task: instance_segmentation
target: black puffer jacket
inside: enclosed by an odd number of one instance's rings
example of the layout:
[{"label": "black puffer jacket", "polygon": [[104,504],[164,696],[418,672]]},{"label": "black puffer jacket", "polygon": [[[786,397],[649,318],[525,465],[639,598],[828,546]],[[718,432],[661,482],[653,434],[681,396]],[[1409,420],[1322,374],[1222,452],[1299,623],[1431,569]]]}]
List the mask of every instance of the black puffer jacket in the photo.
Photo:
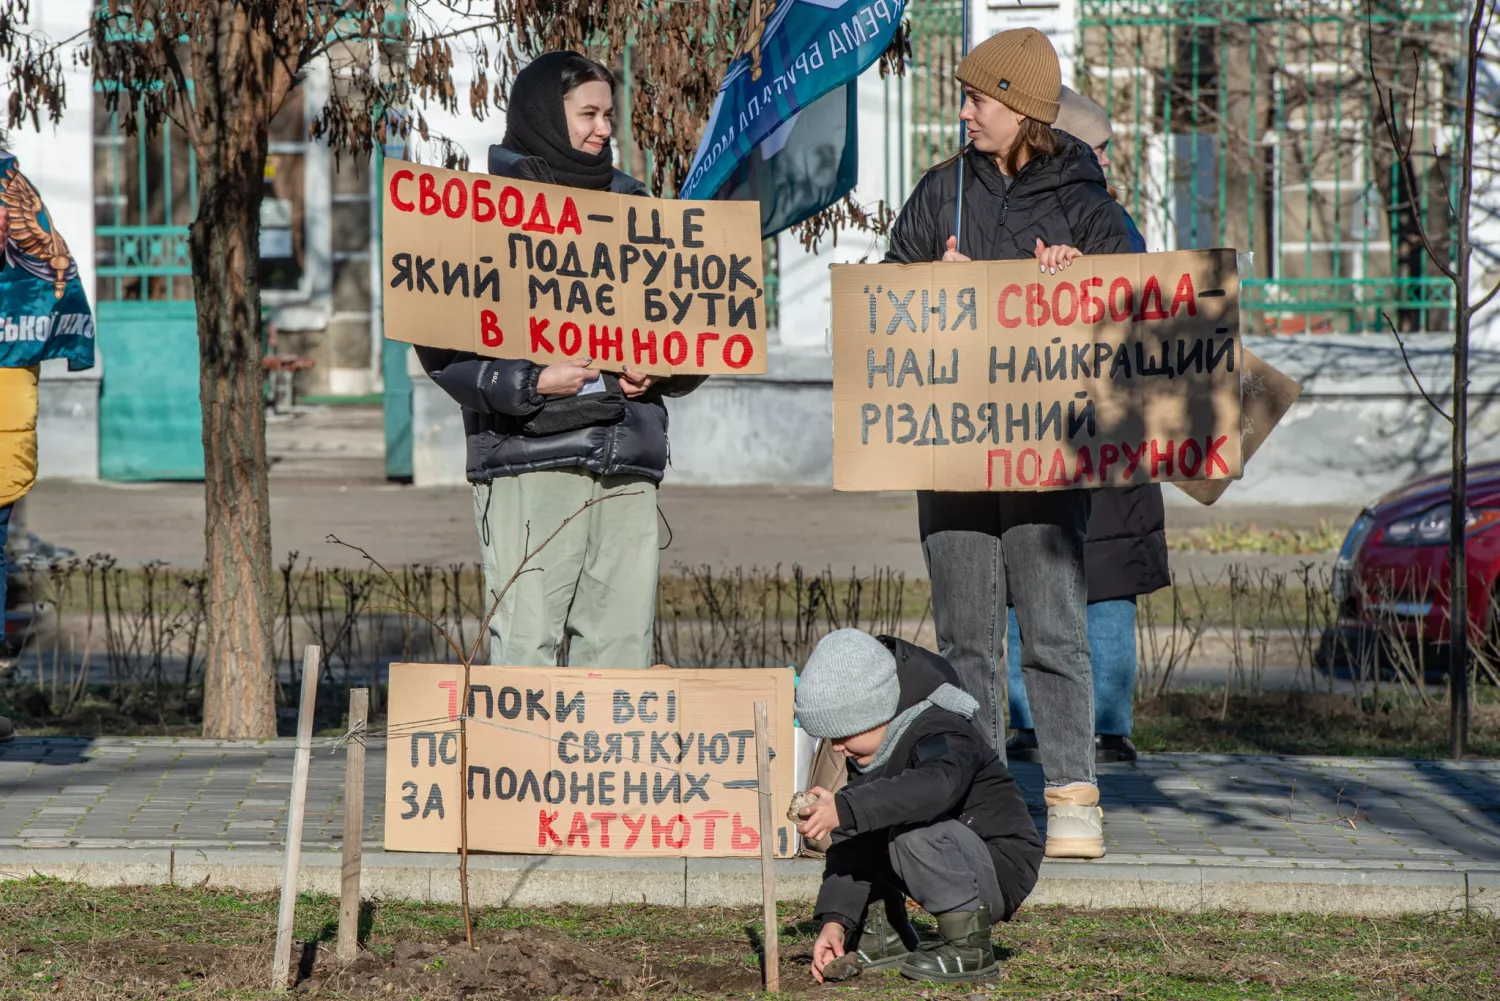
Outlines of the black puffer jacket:
[{"label": "black puffer jacket", "polygon": [[[1061,154],[1030,161],[1008,185],[990,156],[971,150],[965,154],[963,228],[960,251],[976,260],[1034,259],[1036,241],[1074,246],[1086,254],[1131,253],[1127,214],[1109,194],[1096,157],[1085,144],[1069,136]],[[1149,484],[1118,490],[1093,491],[1086,558],[1090,603],[1149,593],[1169,584],[1161,491],[1159,485]],[[895,226],[886,262],[919,263],[940,260],[954,231],[958,170],[957,160],[930,170],[918,184]]]},{"label": "black puffer jacket", "polygon": [[1085,556],[1089,603],[1108,601],[1149,594],[1171,584],[1165,530],[1165,515],[1161,487],[1155,484],[1144,484],[1122,489],[1106,489],[1095,491],[1092,502]]},{"label": "black puffer jacket", "polygon": [[[815,908],[816,924],[837,921],[849,928],[858,926],[874,889],[868,875],[885,869],[891,828],[955,818],[966,824],[987,843],[1005,902],[1005,913],[994,915],[996,920],[1008,919],[1034,888],[1044,848],[1017,783],[973,724],[959,715],[933,706],[913,720],[881,770],[863,774],[849,767],[847,784],[835,794],[840,823],[826,856],[824,879]],[[953,668],[940,656],[890,637],[879,637],[896,656],[899,687],[898,714],[926,699],[944,682],[958,686]]]},{"label": "black puffer jacket", "polygon": [[[959,251],[975,260],[1012,260],[1033,258],[1038,237],[1047,245],[1071,245],[1086,254],[1130,253],[1126,214],[1106,189],[1103,173],[1092,150],[1078,140],[1060,133],[1067,140],[1059,155],[1032,159],[1007,183],[991,156],[970,149],[964,154],[963,223]],[[908,264],[939,261],[954,230],[959,171],[957,158],[928,171],[919,181],[896,222],[884,262]]]},{"label": "black puffer jacket", "polygon": [[[560,397],[541,396],[535,390],[542,366],[529,361],[486,358],[467,352],[417,346],[416,353],[428,375],[462,406],[467,442],[467,477],[472,483],[539,470],[580,466],[600,475],[636,474],[660,483],[669,461],[668,414],[662,398],[683,396],[700,386],[705,377],[679,376],[660,381],[644,396],[626,401],[624,417],[616,423],[543,436],[526,436],[519,433],[523,422]],[[538,157],[525,157],[498,145],[490,146],[489,173],[554,184],[548,163]],[[610,191],[635,195],[646,193],[641,182],[616,169]]]}]

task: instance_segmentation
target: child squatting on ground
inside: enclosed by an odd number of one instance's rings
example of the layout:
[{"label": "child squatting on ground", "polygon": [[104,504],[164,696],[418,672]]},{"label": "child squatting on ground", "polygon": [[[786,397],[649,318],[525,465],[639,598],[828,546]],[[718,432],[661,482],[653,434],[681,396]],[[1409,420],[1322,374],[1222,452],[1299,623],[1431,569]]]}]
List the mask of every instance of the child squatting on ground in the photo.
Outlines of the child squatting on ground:
[{"label": "child squatting on ground", "polygon": [[[794,706],[805,732],[828,741],[848,758],[848,784],[834,795],[815,787],[816,802],[800,810],[799,832],[814,838],[832,835],[814,918],[821,925],[811,970],[819,982],[848,978],[863,969],[899,968],[910,979],[945,982],[987,980],[999,971],[989,934],[992,923],[1009,919],[1035,885],[1044,848],[1015,781],[971,720],[979,704],[958,686],[956,672],[943,658],[899,640],[844,628],[825,637],[810,656],[800,678]],[[940,939],[920,944],[906,917],[907,896],[936,917]]]}]

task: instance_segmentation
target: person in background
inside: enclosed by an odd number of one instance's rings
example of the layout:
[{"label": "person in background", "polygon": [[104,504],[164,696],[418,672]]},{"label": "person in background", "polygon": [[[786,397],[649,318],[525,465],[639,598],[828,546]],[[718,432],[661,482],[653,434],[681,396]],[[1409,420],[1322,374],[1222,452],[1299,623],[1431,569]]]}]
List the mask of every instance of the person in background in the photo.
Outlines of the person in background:
[{"label": "person in background", "polygon": [[[602,374],[588,367],[592,359],[580,358],[545,365],[420,346],[414,350],[429,376],[462,406],[467,440],[467,477],[473,485],[476,524],[481,539],[487,593],[493,601],[527,555],[588,503],[599,501],[566,526],[505,593],[491,622],[491,664],[514,666],[556,666],[565,637],[570,639],[568,658],[572,665],[608,668],[651,667],[658,556],[657,488],[669,461],[665,397],[681,397],[701,385],[704,377],[659,378],[639,373]],[[574,51],[552,51],[539,56],[519,72],[509,100],[505,138],[489,150],[490,174],[622,194],[645,194],[642,183],[614,168],[611,147],[616,82],[608,68]]]},{"label": "person in background", "polygon": [[[1011,598],[1027,645],[1022,663],[1034,707],[1046,788],[1048,857],[1095,858],[1104,855],[1103,818],[1095,776],[1093,692],[1087,626],[1084,548],[1092,490],[1075,489],[1050,492],[918,492],[919,528],[930,578],[937,645],[981,707],[974,719],[984,736],[1003,752],[1006,613]],[[920,180],[895,223],[885,262],[908,264],[939,261],[1032,260],[1051,272],[1064,269],[1081,255],[1129,253],[1125,214],[1107,191],[1101,167],[1089,148],[1053,130],[1061,91],[1060,63],[1048,38],[1034,28],[1003,31],[974,47],[956,69],[966,99],[962,114],[970,142],[958,156],[929,170]],[[954,223],[963,183],[961,240]]]},{"label": "person in background", "polygon": [[[19,170],[16,158],[0,144],[0,330],[0,444],[0,613],[6,608],[9,568],[5,552],[15,507],[35,484],[38,460],[37,426],[40,364],[47,359],[66,359],[72,372],[93,367],[95,335],[92,318],[74,259],[35,188]],[[15,731],[8,718],[0,717],[0,741],[11,739]]]},{"label": "person in background", "polygon": [[[1133,696],[1137,665],[1136,599],[1170,584],[1163,499],[1160,484],[1146,484],[1122,489],[1102,489],[1094,492],[1084,553],[1088,587],[1088,630],[1093,678],[1096,761],[1134,761],[1137,752],[1130,739],[1133,723]],[[1014,608],[1009,611],[1007,659],[1011,727],[1015,729],[1006,746],[1008,760],[1039,761],[1040,755],[1022,670],[1023,642]],[[1092,149],[1102,169],[1108,170],[1112,129],[1105,111],[1089,99],[1063,86],[1055,129],[1078,139]],[[1145,241],[1126,212],[1131,253],[1145,253]]]}]

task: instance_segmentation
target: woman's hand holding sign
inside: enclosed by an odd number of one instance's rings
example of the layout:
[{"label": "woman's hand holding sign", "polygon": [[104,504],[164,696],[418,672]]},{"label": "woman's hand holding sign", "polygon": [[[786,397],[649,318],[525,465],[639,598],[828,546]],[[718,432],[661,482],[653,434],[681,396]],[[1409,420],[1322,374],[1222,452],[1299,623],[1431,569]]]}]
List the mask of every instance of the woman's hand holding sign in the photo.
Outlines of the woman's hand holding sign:
[{"label": "woman's hand holding sign", "polygon": [[543,368],[537,379],[537,394],[547,396],[572,396],[577,394],[585,384],[598,375],[588,368],[592,358],[574,358],[548,365]]},{"label": "woman's hand holding sign", "polygon": [[1059,273],[1075,260],[1083,254],[1076,248],[1066,245],[1047,246],[1039,237],[1036,242],[1036,256],[1041,272],[1052,274]]},{"label": "woman's hand holding sign", "polygon": [[621,388],[627,398],[634,399],[643,395],[658,381],[657,377],[645,374],[634,373],[626,366],[620,377]]}]

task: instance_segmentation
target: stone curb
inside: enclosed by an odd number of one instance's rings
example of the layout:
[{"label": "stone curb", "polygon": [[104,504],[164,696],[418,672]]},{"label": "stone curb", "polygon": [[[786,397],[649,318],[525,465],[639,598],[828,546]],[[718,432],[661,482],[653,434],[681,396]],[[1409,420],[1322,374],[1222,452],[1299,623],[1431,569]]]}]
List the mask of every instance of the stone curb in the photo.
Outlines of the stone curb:
[{"label": "stone curb", "polygon": [[[1105,860],[1101,862],[1045,862],[1028,906],[1062,905],[1087,909],[1152,908],[1182,912],[1208,909],[1255,913],[1306,913],[1375,916],[1461,912],[1500,918],[1500,872],[1492,869],[1395,868],[1324,864],[1314,867],[1246,865],[1235,862],[1167,865]],[[752,906],[760,903],[760,862],[751,859],[613,858],[551,856],[479,855],[470,857],[470,897],[475,906],[536,906],[638,903],[672,906]],[[279,890],[283,856],[274,850],[162,849],[0,849],[0,881],[42,876],[94,886],[145,885],[205,886],[265,893]],[[366,898],[455,903],[460,899],[456,857],[449,855],[373,852],[365,853],[361,890]],[[812,902],[821,882],[822,862],[795,858],[777,862],[778,898],[790,902]],[[338,852],[304,853],[298,890],[337,895],[342,874]]]}]

